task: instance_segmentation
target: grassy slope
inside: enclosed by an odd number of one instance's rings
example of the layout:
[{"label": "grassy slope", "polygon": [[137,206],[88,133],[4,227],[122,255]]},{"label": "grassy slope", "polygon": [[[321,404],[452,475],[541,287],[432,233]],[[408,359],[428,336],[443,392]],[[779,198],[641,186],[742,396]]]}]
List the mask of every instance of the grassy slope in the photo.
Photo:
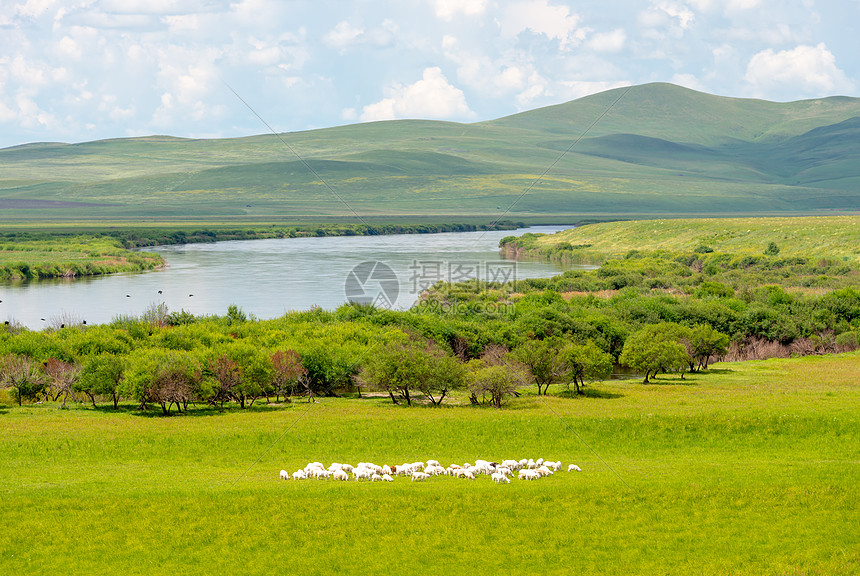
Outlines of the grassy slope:
[{"label": "grassy slope", "polygon": [[[0,511],[0,572],[20,574],[72,574],[351,573],[417,572],[432,564],[469,573],[734,574],[848,574],[860,572],[857,542],[860,429],[860,357],[856,354],[714,366],[711,374],[691,375],[683,383],[671,377],[648,387],[627,381],[598,384],[603,398],[522,397],[507,410],[395,408],[380,399],[332,400],[274,410],[165,418],[80,408],[62,411],[52,404],[2,410],[0,482],[4,503]],[[314,460],[398,462],[434,458],[447,462],[538,456],[580,463],[583,473],[562,473],[540,481],[497,486],[484,477],[472,483],[440,477],[419,485],[400,478],[390,485],[277,480],[278,469],[294,469]]]},{"label": "grassy slope", "polygon": [[576,245],[591,244],[588,250],[608,256],[624,254],[630,250],[651,250],[662,249],[685,252],[690,252],[704,244],[715,251],[739,254],[762,254],[772,240],[780,249],[780,256],[803,256],[837,258],[860,263],[860,216],[831,216],[826,217],[744,218],[677,220],[649,220],[595,224],[564,231],[538,239],[537,244],[550,246],[563,241]]},{"label": "grassy slope", "polygon": [[[274,135],[218,140],[188,140],[166,137],[135,138],[75,144],[36,144],[0,150],[0,207],[4,207],[2,221],[53,220],[117,221],[195,219],[264,221],[316,217],[411,217],[421,215],[494,217],[513,206],[509,217],[588,215],[765,213],[857,208],[857,185],[860,180],[860,99],[832,98],[783,104],[712,96],[665,84],[652,84],[608,92],[489,122],[466,124],[424,121],[379,122],[282,135],[289,148]],[[102,204],[95,206],[20,203],[26,200]],[[598,117],[601,121],[559,161],[563,154]],[[292,152],[304,158],[329,186],[322,184]],[[554,168],[536,185],[536,178],[550,166]],[[607,107],[623,94],[616,106],[607,112]]]}]

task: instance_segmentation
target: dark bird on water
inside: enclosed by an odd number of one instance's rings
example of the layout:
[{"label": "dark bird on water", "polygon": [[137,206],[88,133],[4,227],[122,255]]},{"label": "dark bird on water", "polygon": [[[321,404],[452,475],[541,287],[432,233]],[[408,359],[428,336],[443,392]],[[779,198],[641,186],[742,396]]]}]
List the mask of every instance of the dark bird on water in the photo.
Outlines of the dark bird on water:
[{"label": "dark bird on water", "polygon": [[189,294],[189,297],[193,297],[194,295],[193,294]]},{"label": "dark bird on water", "polygon": [[162,294],[162,290],[158,290],[158,294]]},{"label": "dark bird on water", "polygon": [[129,298],[130,298],[130,295],[127,294],[126,297]]}]

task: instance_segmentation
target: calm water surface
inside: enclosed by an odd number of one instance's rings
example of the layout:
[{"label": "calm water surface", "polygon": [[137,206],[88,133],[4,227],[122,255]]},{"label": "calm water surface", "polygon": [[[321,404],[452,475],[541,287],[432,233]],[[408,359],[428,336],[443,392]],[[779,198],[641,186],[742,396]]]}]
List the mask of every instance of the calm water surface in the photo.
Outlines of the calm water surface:
[{"label": "calm water surface", "polygon": [[231,303],[259,318],[275,318],[291,310],[304,310],[316,305],[331,310],[347,302],[347,294],[379,301],[391,300],[394,308],[406,309],[414,303],[421,288],[437,280],[463,280],[476,277],[505,279],[513,274],[519,279],[552,276],[570,268],[555,263],[535,262],[513,262],[498,255],[498,241],[505,236],[527,232],[553,232],[570,227],[535,227],[514,231],[474,232],[416,235],[333,237],[237,241],[151,248],[166,258],[168,268],[150,272],[0,285],[0,318],[38,329],[68,320],[86,320],[88,324],[107,323],[119,315],[139,315],[154,304],[165,303],[171,311],[185,310],[195,314],[224,314]]}]

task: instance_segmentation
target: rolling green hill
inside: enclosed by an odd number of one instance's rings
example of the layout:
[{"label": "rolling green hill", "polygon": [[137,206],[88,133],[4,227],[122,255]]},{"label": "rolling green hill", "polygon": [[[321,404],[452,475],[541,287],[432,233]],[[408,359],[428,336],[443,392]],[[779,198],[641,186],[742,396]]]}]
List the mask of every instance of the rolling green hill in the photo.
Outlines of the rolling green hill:
[{"label": "rolling green hill", "polygon": [[406,217],[509,218],[531,221],[638,216],[820,213],[828,210],[857,211],[860,204],[860,99],[841,97],[786,103],[712,96],[668,84],[652,84],[614,90],[492,121],[469,124],[408,120],[361,124],[297,133],[229,139],[194,140],[160,136],[109,140],[76,144],[37,143],[0,150],[0,221],[8,225],[30,221],[106,223],[219,221],[252,223],[321,218],[378,219]]}]

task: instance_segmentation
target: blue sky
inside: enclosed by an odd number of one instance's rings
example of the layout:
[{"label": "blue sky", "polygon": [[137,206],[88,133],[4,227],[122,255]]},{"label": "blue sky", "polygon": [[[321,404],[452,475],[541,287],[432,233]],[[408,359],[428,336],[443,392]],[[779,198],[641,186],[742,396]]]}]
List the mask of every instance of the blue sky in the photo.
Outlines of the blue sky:
[{"label": "blue sky", "polygon": [[275,129],[284,132],[395,118],[426,118],[467,122],[485,120],[564,101],[618,86],[665,81],[720,95],[787,101],[832,95],[860,96],[860,0],[396,0],[392,1],[262,0],[0,0],[0,148],[33,141],[79,141],[160,133],[186,137],[231,137],[268,132],[226,86],[230,86]]}]

